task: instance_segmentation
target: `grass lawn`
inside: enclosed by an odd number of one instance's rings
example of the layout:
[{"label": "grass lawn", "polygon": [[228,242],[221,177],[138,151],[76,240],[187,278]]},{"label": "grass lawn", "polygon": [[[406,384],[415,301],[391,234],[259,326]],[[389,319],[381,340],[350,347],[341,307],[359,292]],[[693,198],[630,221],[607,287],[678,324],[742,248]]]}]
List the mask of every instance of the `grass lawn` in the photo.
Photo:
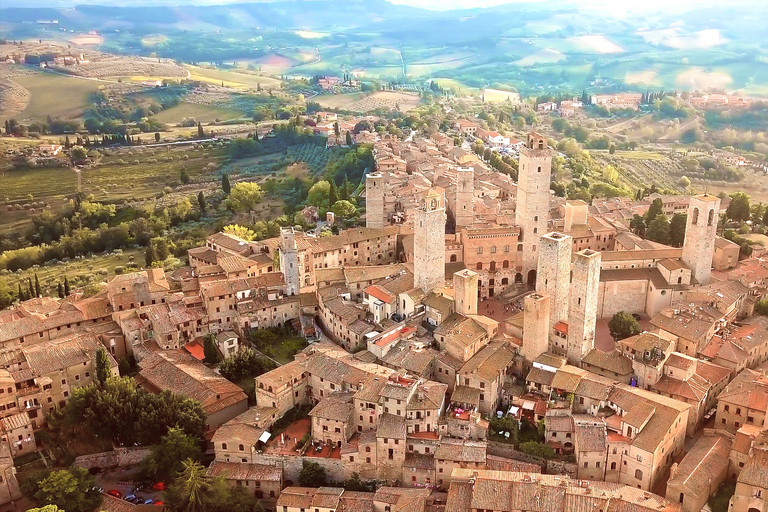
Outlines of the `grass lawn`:
[{"label": "grass lawn", "polygon": [[732,481],[723,481],[717,489],[708,502],[711,512],[727,512],[730,498],[734,495],[736,483]]},{"label": "grass lawn", "polygon": [[172,124],[178,123],[184,118],[194,117],[198,122],[207,123],[217,120],[224,121],[243,117],[243,113],[234,109],[219,108],[183,102],[173,107],[163,111],[151,117],[163,123]]},{"label": "grass lawn", "polygon": [[73,119],[81,117],[84,109],[89,105],[89,95],[98,90],[100,82],[40,72],[35,74],[16,77],[12,79],[31,93],[30,101],[25,110],[15,116],[19,120],[45,121],[48,116],[64,119]]},{"label": "grass lawn", "polygon": [[746,235],[743,235],[743,237],[748,239],[753,242],[755,242],[761,245],[768,247],[768,236],[760,234],[750,234]]},{"label": "grass lawn", "polygon": [[284,364],[294,360],[294,354],[300,351],[307,346],[306,340],[300,337],[289,335],[287,335],[276,344],[269,347],[269,355],[276,360]]}]

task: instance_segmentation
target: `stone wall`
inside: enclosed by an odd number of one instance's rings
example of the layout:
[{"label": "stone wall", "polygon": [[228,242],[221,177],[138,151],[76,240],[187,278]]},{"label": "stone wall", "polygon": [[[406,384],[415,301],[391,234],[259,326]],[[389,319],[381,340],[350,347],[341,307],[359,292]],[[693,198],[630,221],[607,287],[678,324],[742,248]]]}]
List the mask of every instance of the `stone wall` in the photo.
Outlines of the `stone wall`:
[{"label": "stone wall", "polygon": [[546,473],[549,474],[566,475],[572,478],[577,478],[578,468],[578,464],[569,462],[554,460],[547,461]]},{"label": "stone wall", "polygon": [[149,448],[130,448],[120,447],[112,451],[80,456],[75,459],[75,464],[86,469],[97,467],[102,469],[107,468],[119,467],[137,464],[151,453]]},{"label": "stone wall", "polygon": [[578,464],[574,463],[556,460],[549,460],[526,454],[515,449],[513,445],[489,440],[487,446],[487,454],[538,465],[542,468],[542,473],[549,474],[567,475],[573,478],[577,478]]},{"label": "stone wall", "polygon": [[[305,458],[298,456],[291,456],[267,454],[258,454],[253,457],[253,463],[278,466],[283,467],[283,475],[284,481],[290,481],[295,485],[299,485],[299,478]],[[330,481],[342,481],[351,477],[353,472],[357,471],[357,465],[349,462],[345,463],[340,459],[333,459],[310,457],[305,460],[317,463],[325,469],[327,476]]]}]

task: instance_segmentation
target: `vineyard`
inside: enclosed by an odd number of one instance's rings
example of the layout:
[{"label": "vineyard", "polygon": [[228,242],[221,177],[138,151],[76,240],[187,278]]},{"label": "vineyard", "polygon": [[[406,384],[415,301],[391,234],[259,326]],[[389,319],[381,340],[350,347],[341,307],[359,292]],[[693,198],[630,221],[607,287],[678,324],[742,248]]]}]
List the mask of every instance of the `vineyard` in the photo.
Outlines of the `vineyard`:
[{"label": "vineyard", "polygon": [[621,181],[633,188],[640,188],[647,187],[653,184],[660,188],[684,192],[683,188],[678,183],[679,178],[686,174],[686,169],[680,161],[657,153],[649,155],[636,155],[629,153],[625,154],[617,153],[613,155],[595,153],[593,154],[602,166],[612,165],[618,170]]},{"label": "vineyard", "polygon": [[171,62],[160,62],[156,59],[150,59],[138,57],[114,56],[101,56],[89,62],[70,66],[53,66],[56,70],[73,75],[92,78],[105,77],[135,76],[148,77],[177,77],[186,78],[188,74],[186,69]]},{"label": "vineyard", "polygon": [[21,66],[15,66],[7,65],[0,67],[0,112],[6,115],[12,115],[22,112],[26,107],[30,100],[30,94],[28,90],[13,81],[14,77],[30,74],[34,72]]},{"label": "vineyard", "polygon": [[287,152],[287,157],[288,163],[298,163],[303,162],[309,167],[311,175],[319,175],[324,170],[332,155],[332,150],[327,149],[321,145],[309,143],[305,143],[300,145],[289,146]]}]

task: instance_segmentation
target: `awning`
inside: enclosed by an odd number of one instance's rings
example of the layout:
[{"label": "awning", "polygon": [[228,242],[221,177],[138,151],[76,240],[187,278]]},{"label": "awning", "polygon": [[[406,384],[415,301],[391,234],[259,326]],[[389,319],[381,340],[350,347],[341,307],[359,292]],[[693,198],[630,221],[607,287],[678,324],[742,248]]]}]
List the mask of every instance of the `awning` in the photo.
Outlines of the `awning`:
[{"label": "awning", "polygon": [[265,443],[270,439],[271,435],[271,433],[267,431],[264,431],[261,436],[260,435],[259,441]]},{"label": "awning", "polygon": [[517,415],[519,411],[520,408],[515,406],[510,406],[509,411],[508,409],[508,414],[513,415]]},{"label": "awning", "polygon": [[535,408],[535,403],[530,401],[527,401],[527,400],[523,402],[523,409],[528,410],[534,410]]}]

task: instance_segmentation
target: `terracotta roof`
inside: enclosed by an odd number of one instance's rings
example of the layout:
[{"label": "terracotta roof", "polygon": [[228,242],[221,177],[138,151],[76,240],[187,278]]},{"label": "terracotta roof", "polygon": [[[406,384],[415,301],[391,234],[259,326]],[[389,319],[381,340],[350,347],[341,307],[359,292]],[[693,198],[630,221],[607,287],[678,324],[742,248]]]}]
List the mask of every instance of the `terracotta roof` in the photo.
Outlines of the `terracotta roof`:
[{"label": "terracotta roof", "polygon": [[695,496],[704,496],[709,494],[712,479],[726,471],[728,467],[732,440],[715,432],[709,433],[705,432],[680,462],[675,475],[668,480],[667,485],[676,490],[680,488]]},{"label": "terracotta roof", "polygon": [[465,375],[475,374],[483,381],[493,381],[497,379],[502,371],[510,365],[514,359],[515,353],[507,341],[495,341],[484,347],[470,359],[460,370],[458,374]]},{"label": "terracotta roof", "polygon": [[310,417],[314,417],[343,422],[349,422],[351,418],[354,409],[351,400],[351,394],[340,395],[335,394],[321,400],[309,413]]},{"label": "terracotta roof", "polygon": [[582,362],[601,369],[610,371],[622,376],[632,373],[633,369],[631,360],[624,356],[618,350],[613,350],[609,352],[604,352],[599,349],[593,349],[583,357]]},{"label": "terracotta roof", "polygon": [[440,460],[446,460],[456,462],[471,462],[484,463],[486,459],[486,455],[487,445],[485,441],[472,441],[460,439],[447,438],[443,438],[435,451],[434,458]]},{"label": "terracotta roof", "polygon": [[242,481],[246,480],[255,481],[263,481],[280,482],[282,479],[282,469],[278,466],[267,465],[255,463],[221,462],[219,461],[213,461],[207,471],[207,475],[213,478],[221,476],[229,480],[235,480]]},{"label": "terracotta roof", "polygon": [[377,438],[398,439],[405,439],[407,430],[405,418],[388,413],[384,413],[379,416],[377,432]]},{"label": "terracotta roof", "polygon": [[768,488],[768,471],[765,470],[768,468],[768,452],[762,449],[754,449],[750,455],[748,460],[738,477],[737,482],[764,489]]}]

